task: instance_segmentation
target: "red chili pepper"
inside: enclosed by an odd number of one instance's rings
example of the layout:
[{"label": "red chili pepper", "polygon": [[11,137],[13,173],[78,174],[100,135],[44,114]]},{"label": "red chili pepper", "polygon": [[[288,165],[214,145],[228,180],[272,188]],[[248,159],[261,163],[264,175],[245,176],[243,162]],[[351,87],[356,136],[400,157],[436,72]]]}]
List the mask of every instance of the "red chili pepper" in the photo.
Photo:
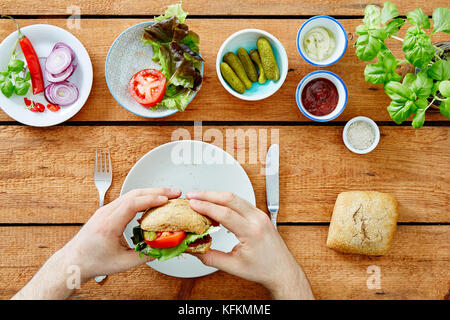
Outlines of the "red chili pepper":
[{"label": "red chili pepper", "polygon": [[39,108],[38,107],[34,101],[31,101],[31,107],[29,109],[30,111],[35,112],[39,112]]},{"label": "red chili pepper", "polygon": [[31,77],[32,86],[33,90],[33,94],[37,94],[44,91],[44,80],[40,64],[39,59],[30,41],[26,36],[21,33],[20,28],[16,20],[9,16],[5,15],[1,17],[6,17],[12,19],[17,26],[19,43],[26,60]]},{"label": "red chili pepper", "polygon": [[55,112],[59,110],[60,110],[60,106],[52,104],[47,104],[47,108],[51,111]]},{"label": "red chili pepper", "polygon": [[26,106],[29,107],[31,105],[32,101],[25,97],[24,100]]},{"label": "red chili pepper", "polygon": [[45,107],[44,105],[40,103],[36,103],[36,105],[38,109],[39,112],[43,112],[45,111]]}]

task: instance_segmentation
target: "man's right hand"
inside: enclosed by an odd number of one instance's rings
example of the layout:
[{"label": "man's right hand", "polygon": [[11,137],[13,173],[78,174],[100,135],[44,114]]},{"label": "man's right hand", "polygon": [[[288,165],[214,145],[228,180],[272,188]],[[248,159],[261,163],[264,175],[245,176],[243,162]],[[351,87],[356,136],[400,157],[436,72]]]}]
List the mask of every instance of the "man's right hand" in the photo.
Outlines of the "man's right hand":
[{"label": "man's right hand", "polygon": [[191,206],[194,210],[219,222],[230,231],[234,233],[240,242],[229,254],[215,250],[211,250],[204,254],[196,255],[205,265],[211,266],[245,279],[259,283],[266,287],[276,299],[314,299],[309,283],[301,268],[289,251],[281,237],[266,214],[246,201],[230,193],[210,191],[202,191],[187,194]]}]

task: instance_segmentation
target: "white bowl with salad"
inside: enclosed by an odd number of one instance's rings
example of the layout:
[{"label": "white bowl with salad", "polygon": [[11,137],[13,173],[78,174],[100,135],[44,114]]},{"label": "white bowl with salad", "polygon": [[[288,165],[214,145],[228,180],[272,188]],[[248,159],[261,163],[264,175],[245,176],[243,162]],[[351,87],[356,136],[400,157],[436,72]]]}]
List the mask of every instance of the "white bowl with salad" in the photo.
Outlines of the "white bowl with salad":
[{"label": "white bowl with salad", "polygon": [[113,97],[123,108],[136,115],[149,118],[160,118],[169,116],[179,111],[184,111],[200,89],[203,78],[203,60],[199,51],[199,36],[184,23],[187,15],[182,9],[180,4],[169,6],[165,14],[154,18],[154,21],[140,23],[129,28],[119,35],[113,43],[108,53],[105,64],[105,76],[108,87]]}]

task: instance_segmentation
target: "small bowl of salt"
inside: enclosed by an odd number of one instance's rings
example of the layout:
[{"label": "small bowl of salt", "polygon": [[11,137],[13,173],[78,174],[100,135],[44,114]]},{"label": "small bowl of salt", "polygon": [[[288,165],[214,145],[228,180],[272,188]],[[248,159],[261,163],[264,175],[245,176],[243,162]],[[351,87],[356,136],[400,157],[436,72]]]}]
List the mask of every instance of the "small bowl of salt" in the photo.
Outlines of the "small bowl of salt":
[{"label": "small bowl of salt", "polygon": [[377,125],[374,121],[369,118],[361,116],[358,116],[348,121],[344,128],[343,133],[343,139],[344,143],[349,150],[355,153],[360,154],[365,154],[370,152],[375,149],[379,142],[380,138],[380,134],[379,129]]}]

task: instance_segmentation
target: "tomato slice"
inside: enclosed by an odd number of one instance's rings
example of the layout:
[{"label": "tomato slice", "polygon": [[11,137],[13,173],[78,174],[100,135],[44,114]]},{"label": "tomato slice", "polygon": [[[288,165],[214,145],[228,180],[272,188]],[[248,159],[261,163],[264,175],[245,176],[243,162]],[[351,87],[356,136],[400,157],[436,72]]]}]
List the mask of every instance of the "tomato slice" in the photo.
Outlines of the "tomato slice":
[{"label": "tomato slice", "polygon": [[165,231],[161,232],[157,232],[157,237],[153,241],[149,241],[145,240],[145,241],[150,247],[155,248],[168,248],[177,246],[179,244],[185,239],[186,235],[184,231],[177,231],[173,232],[169,231]]},{"label": "tomato slice", "polygon": [[129,86],[129,92],[132,97],[139,103],[144,106],[150,107],[155,105],[163,99],[165,92],[166,79],[164,75],[159,71],[155,69],[145,69],[138,72],[130,79]]}]

